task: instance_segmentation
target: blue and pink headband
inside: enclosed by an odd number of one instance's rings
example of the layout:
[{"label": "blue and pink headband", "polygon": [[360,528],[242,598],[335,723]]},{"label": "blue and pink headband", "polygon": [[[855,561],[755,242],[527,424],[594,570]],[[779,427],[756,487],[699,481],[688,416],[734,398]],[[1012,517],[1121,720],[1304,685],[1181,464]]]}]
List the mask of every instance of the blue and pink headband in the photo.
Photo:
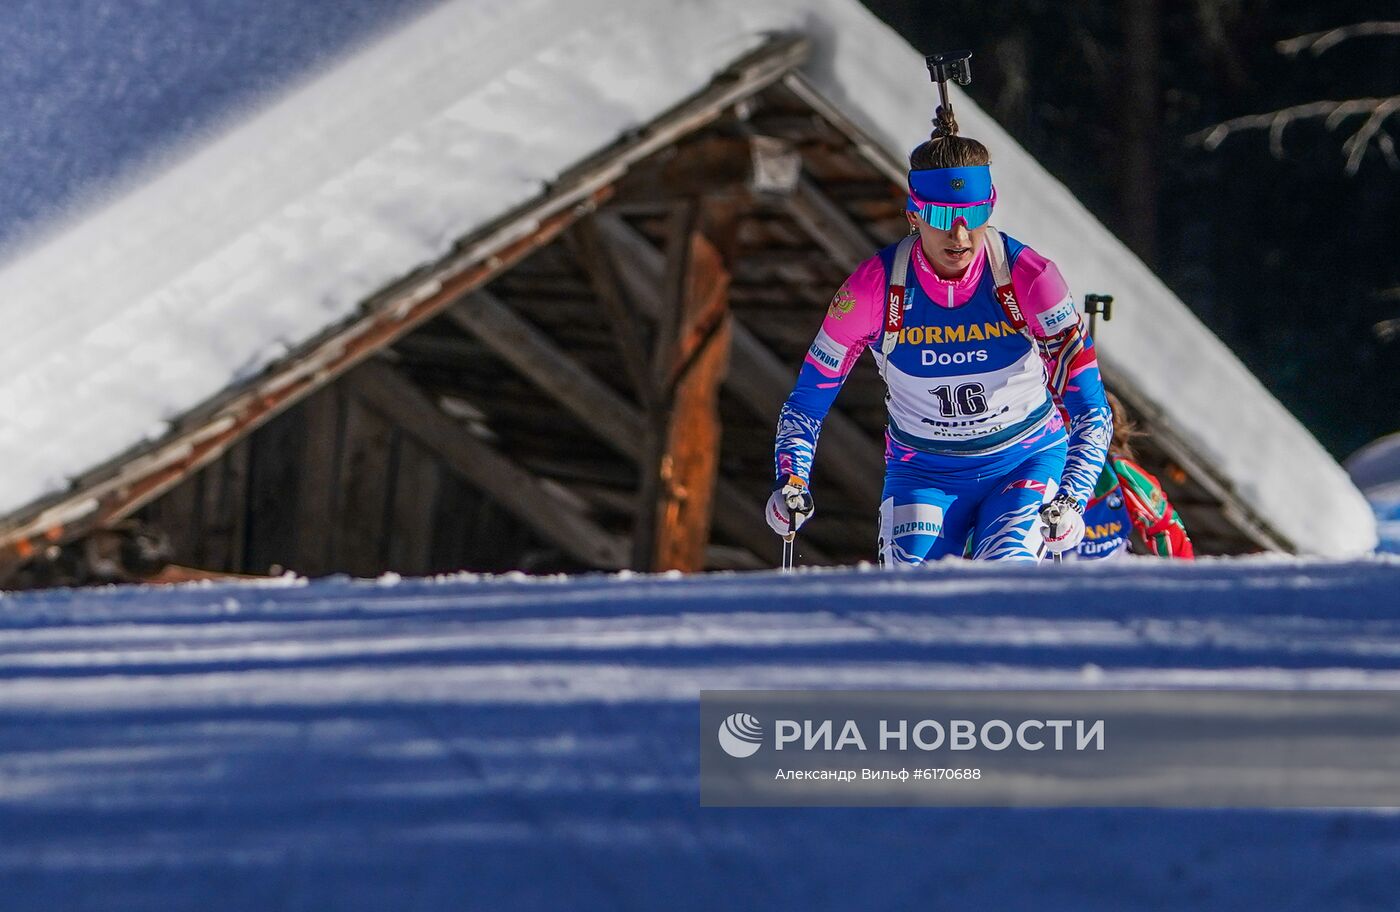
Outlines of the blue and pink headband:
[{"label": "blue and pink headband", "polygon": [[905,209],[916,213],[932,227],[942,230],[950,229],[961,218],[970,230],[988,223],[996,201],[996,191],[991,181],[990,166],[983,165],[951,168],[910,170],[909,175],[909,197]]}]

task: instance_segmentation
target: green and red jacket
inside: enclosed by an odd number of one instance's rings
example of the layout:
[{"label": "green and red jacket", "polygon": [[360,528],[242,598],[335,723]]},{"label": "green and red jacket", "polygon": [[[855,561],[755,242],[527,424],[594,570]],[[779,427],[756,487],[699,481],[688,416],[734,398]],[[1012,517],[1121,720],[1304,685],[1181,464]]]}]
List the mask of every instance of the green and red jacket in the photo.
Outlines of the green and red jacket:
[{"label": "green and red jacket", "polygon": [[1084,539],[1073,554],[1079,559],[1101,559],[1127,552],[1133,529],[1138,532],[1152,553],[1162,557],[1192,559],[1194,554],[1192,545],[1179,515],[1171,505],[1158,479],[1130,460],[1112,457],[1105,465],[1084,514],[1086,530]]}]

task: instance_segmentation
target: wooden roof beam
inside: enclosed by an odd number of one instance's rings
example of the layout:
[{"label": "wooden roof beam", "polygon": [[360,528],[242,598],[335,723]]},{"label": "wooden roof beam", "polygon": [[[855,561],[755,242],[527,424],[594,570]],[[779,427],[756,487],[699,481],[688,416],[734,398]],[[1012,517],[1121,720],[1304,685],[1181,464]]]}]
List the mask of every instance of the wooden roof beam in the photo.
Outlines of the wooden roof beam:
[{"label": "wooden roof beam", "polygon": [[836,203],[827,196],[809,176],[803,175],[797,180],[792,193],[783,198],[783,206],[791,217],[822,250],[845,271],[851,272],[881,246],[870,239],[864,230]]},{"label": "wooden roof beam", "polygon": [[[517,314],[497,297],[485,289],[474,291],[449,308],[445,315],[511,366],[518,373],[536,385],[608,445],[638,466],[644,457],[645,422],[641,411],[588,371],[554,341]],[[726,536],[760,556],[773,551],[775,539],[760,520],[762,505],[730,482],[720,478],[715,488],[714,523]],[[819,563],[830,562],[828,557],[815,548],[803,547],[810,560]]]},{"label": "wooden roof beam", "polygon": [[702,570],[713,513],[714,490],[718,479],[722,425],[719,413],[719,392],[727,367],[732,326],[728,293],[730,273],[743,203],[731,195],[714,195],[679,202],[668,222],[665,296],[654,342],[651,375],[656,398],[647,412],[647,450],[642,462],[633,548],[633,564],[645,570]]},{"label": "wooden roof beam", "polygon": [[[774,423],[796,377],[792,367],[783,363],[763,342],[747,329],[735,314],[732,330],[730,366],[724,386],[761,419]],[[834,479],[849,493],[873,510],[878,505],[883,487],[883,453],[881,445],[870,437],[850,418],[833,408],[823,423],[821,456],[823,464],[834,471]],[[655,320],[664,279],[664,256],[642,235],[615,216],[603,210],[593,217],[618,261],[618,271],[639,311]]]},{"label": "wooden roof beam", "polygon": [[565,236],[565,240],[587,277],[597,299],[602,303],[617,353],[629,378],[634,393],[644,410],[652,407],[655,401],[655,390],[649,379],[649,364],[645,334],[627,297],[623,294],[620,276],[593,219],[582,219]]},{"label": "wooden roof beam", "polygon": [[621,454],[635,460],[640,453],[638,439],[643,428],[638,412],[609,386],[598,379],[540,330],[519,315],[490,291],[480,289],[470,293],[447,309],[445,316],[556,402],[561,405],[599,438]]},{"label": "wooden roof beam", "polygon": [[659,201],[679,201],[704,197],[740,196],[751,197],[782,196],[794,191],[801,169],[802,159],[791,143],[776,137],[757,135],[723,135],[709,133],[661,151],[651,159],[633,168],[618,191],[617,200],[624,205],[638,202],[653,204]]},{"label": "wooden roof beam", "polygon": [[382,361],[372,359],[346,375],[342,383],[359,401],[404,431],[443,460],[446,465],[504,507],[542,538],[588,566],[619,570],[627,565],[627,541],[603,529],[579,510],[572,497],[551,489],[551,483],[541,480],[449,417],[418,387]]}]

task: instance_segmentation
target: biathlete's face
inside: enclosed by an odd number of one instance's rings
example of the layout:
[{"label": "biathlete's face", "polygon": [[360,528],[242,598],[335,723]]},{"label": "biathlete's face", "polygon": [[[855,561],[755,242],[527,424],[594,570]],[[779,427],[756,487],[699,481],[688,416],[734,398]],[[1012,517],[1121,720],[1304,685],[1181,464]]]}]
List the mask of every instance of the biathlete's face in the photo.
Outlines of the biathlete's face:
[{"label": "biathlete's face", "polygon": [[945,279],[956,279],[963,275],[985,243],[986,225],[969,230],[964,220],[958,219],[949,230],[934,228],[913,212],[906,212],[909,222],[920,234],[921,246],[938,276]]}]

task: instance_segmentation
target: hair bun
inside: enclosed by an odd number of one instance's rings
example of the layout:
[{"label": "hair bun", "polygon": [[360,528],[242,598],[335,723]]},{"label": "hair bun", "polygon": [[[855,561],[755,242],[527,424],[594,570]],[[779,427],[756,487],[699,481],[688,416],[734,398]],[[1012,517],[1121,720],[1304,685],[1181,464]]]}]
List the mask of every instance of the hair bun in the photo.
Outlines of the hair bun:
[{"label": "hair bun", "polygon": [[936,110],[933,122],[934,128],[930,135],[930,141],[937,141],[948,137],[957,136],[960,131],[956,120],[951,111],[940,104]]},{"label": "hair bun", "polygon": [[933,121],[934,129],[929,139],[918,146],[910,154],[909,161],[911,170],[923,170],[958,167],[982,166],[990,163],[990,154],[982,143],[972,138],[960,136],[957,123],[950,111],[946,111],[940,106]]}]

